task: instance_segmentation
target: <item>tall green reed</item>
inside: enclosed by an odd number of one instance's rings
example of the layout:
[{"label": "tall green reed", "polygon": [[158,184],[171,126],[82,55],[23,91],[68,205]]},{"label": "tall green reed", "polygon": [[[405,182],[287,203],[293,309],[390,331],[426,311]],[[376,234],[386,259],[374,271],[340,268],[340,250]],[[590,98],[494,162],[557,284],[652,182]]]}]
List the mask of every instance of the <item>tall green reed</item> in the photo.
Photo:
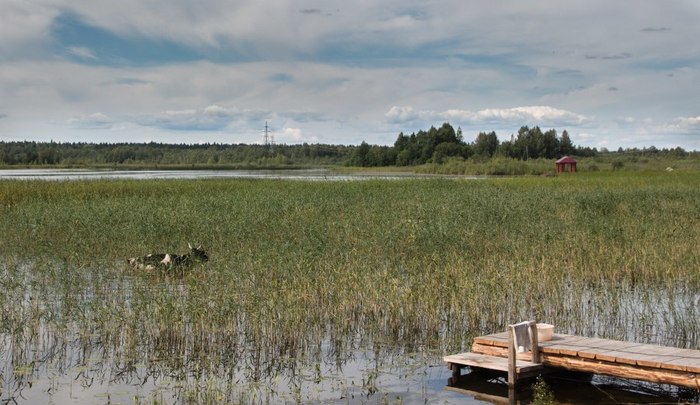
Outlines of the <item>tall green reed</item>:
[{"label": "tall green reed", "polygon": [[[41,328],[51,328],[54,338],[78,336],[85,348],[109,354],[117,368],[137,371],[139,362],[159,365],[150,370],[176,379],[198,374],[203,379],[220,369],[241,370],[249,381],[263,381],[295,369],[332,353],[332,361],[341,368],[355,348],[371,345],[385,351],[441,353],[465,349],[474,335],[502,330],[507,323],[530,317],[554,323],[558,331],[698,347],[697,309],[698,261],[700,179],[688,173],[655,173],[596,173],[573,176],[475,180],[415,179],[391,181],[325,182],[227,180],[92,181],[78,182],[0,182],[0,243],[3,247],[0,332],[16,340],[18,349],[38,342]],[[180,276],[134,272],[127,267],[125,257],[161,251],[185,253],[188,242],[204,244],[211,261]],[[28,356],[15,363],[32,363]],[[320,350],[323,341],[332,349]]]}]

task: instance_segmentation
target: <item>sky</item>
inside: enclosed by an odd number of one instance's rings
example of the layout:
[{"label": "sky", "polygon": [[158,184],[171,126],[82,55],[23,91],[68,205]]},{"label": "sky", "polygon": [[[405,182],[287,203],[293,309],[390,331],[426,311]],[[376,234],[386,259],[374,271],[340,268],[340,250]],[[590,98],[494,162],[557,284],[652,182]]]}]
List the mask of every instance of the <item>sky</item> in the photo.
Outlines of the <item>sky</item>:
[{"label": "sky", "polygon": [[523,125],[568,132],[576,145],[610,149],[644,147],[700,149],[700,1],[696,0],[510,0],[488,1],[462,0],[127,0],[0,0],[0,141],[219,143],[262,143],[266,121],[277,143],[371,144],[392,145],[400,132],[408,134],[447,122],[462,129],[465,141],[472,142],[479,132],[495,131],[501,141],[508,140]]}]

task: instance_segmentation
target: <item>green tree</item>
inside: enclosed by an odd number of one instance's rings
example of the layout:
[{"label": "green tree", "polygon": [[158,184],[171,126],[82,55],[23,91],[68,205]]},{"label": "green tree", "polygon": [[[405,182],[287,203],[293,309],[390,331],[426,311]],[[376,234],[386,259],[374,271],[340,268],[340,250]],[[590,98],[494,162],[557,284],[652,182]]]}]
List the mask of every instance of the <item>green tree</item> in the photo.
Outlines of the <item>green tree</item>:
[{"label": "green tree", "polygon": [[405,149],[410,146],[411,142],[411,141],[410,137],[405,135],[404,135],[402,131],[398,136],[394,144],[394,148],[399,152],[403,151]]},{"label": "green tree", "polygon": [[473,144],[473,150],[476,155],[481,156],[487,157],[491,157],[495,154],[497,149],[498,149],[499,143],[496,133],[493,131],[489,133],[482,132],[478,134]]},{"label": "green tree", "polygon": [[369,160],[370,145],[367,142],[363,141],[353,154],[351,160],[351,164],[354,166],[368,166]]},{"label": "green tree", "polygon": [[542,158],[552,158],[556,157],[558,146],[558,142],[555,130],[551,130],[546,133],[542,133],[541,129],[537,126],[530,128],[527,126],[522,126],[518,132],[518,134],[513,143],[512,153],[511,157],[524,160]]},{"label": "green tree", "polygon": [[435,163],[443,163],[445,159],[449,157],[462,156],[464,151],[464,150],[459,144],[450,142],[443,142],[436,146],[431,160]]},{"label": "green tree", "polygon": [[557,131],[554,129],[550,129],[543,134],[542,139],[542,149],[540,157],[549,159],[553,159],[557,157],[559,149],[559,140],[557,136]]},{"label": "green tree", "polygon": [[575,152],[575,148],[569,136],[568,131],[564,130],[561,135],[559,142],[559,157],[572,154]]},{"label": "green tree", "polygon": [[[431,161],[442,161],[445,157],[456,156],[468,157],[468,152],[463,141],[461,129],[455,130],[449,123],[445,122],[440,128],[431,127],[428,131],[421,130],[408,136],[400,132],[394,144],[396,155],[395,163],[400,166],[421,164]],[[440,146],[440,150],[436,149]]]},{"label": "green tree", "polygon": [[439,129],[435,130],[434,135],[431,134],[434,139],[433,140],[434,145],[436,146],[442,143],[449,143],[460,144],[462,141],[462,139],[457,137],[457,134],[454,129],[449,123],[445,122]]}]

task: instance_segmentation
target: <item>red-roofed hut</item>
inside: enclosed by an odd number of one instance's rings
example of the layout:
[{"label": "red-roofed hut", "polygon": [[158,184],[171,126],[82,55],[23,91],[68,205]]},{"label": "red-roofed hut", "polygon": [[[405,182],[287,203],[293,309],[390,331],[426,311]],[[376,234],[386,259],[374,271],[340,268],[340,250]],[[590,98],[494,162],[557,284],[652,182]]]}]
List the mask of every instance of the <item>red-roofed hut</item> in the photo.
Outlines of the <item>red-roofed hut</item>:
[{"label": "red-roofed hut", "polygon": [[577,170],[577,161],[569,156],[564,156],[556,161],[557,173],[570,172],[575,173]]}]

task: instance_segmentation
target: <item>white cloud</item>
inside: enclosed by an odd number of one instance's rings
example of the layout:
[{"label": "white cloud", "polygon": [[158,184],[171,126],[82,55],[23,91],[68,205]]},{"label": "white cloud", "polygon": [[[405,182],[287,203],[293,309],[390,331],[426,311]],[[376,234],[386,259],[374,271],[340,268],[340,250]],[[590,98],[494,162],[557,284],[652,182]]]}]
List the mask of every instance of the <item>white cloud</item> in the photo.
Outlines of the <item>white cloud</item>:
[{"label": "white cloud", "polygon": [[285,138],[293,140],[291,141],[299,142],[303,140],[304,138],[302,132],[300,128],[287,128],[289,127],[283,129],[282,136]]},{"label": "white cloud", "polygon": [[76,56],[85,59],[93,59],[93,60],[97,59],[96,55],[95,54],[91,49],[84,47],[69,47],[67,50],[68,53],[74,56]]},{"label": "white cloud", "polygon": [[388,120],[393,123],[399,123],[415,121],[457,121],[453,124],[462,123],[474,124],[479,123],[518,123],[522,125],[528,124],[573,125],[580,125],[586,121],[586,117],[573,112],[546,106],[528,106],[503,109],[486,109],[475,111],[452,109],[440,112],[432,111],[418,111],[409,106],[398,107],[394,106],[385,115]]},{"label": "white cloud", "polygon": [[112,129],[117,121],[107,115],[100,112],[97,112],[92,114],[75,117],[68,120],[68,124],[75,128],[80,129],[87,129],[91,130],[98,129]]},{"label": "white cloud", "polygon": [[399,123],[430,119],[430,117],[435,116],[435,113],[430,111],[416,111],[413,107],[407,106],[393,106],[385,115],[388,120],[393,123]]},{"label": "white cloud", "polygon": [[677,119],[676,122],[680,127],[687,128],[700,129],[700,116],[695,116],[697,117],[682,117]]},{"label": "white cloud", "polygon": [[371,32],[387,32],[406,31],[418,28],[421,23],[412,16],[408,15],[400,15],[398,16],[392,17],[382,21],[375,22],[368,27]]},{"label": "white cloud", "polygon": [[177,130],[186,130],[203,131],[220,130],[224,128],[235,119],[237,112],[234,108],[229,110],[213,105],[200,110],[193,109],[177,110],[167,110],[156,114],[140,116],[135,119],[138,124],[145,126],[151,126],[164,129]]},{"label": "white cloud", "polygon": [[671,132],[680,133],[684,134],[689,133],[700,135],[700,116],[696,116],[694,117],[679,117],[668,123],[664,126],[664,130]]},{"label": "white cloud", "polygon": [[38,2],[19,0],[3,0],[1,4],[0,21],[0,60],[18,55],[35,57],[45,51],[44,46],[47,40],[46,34],[53,20],[60,13],[56,7]]},{"label": "white cloud", "polygon": [[298,144],[303,143],[314,143],[318,142],[318,138],[315,136],[308,136],[304,134],[301,128],[291,127],[285,127],[282,131],[279,139],[277,139],[277,142],[282,143]]}]

